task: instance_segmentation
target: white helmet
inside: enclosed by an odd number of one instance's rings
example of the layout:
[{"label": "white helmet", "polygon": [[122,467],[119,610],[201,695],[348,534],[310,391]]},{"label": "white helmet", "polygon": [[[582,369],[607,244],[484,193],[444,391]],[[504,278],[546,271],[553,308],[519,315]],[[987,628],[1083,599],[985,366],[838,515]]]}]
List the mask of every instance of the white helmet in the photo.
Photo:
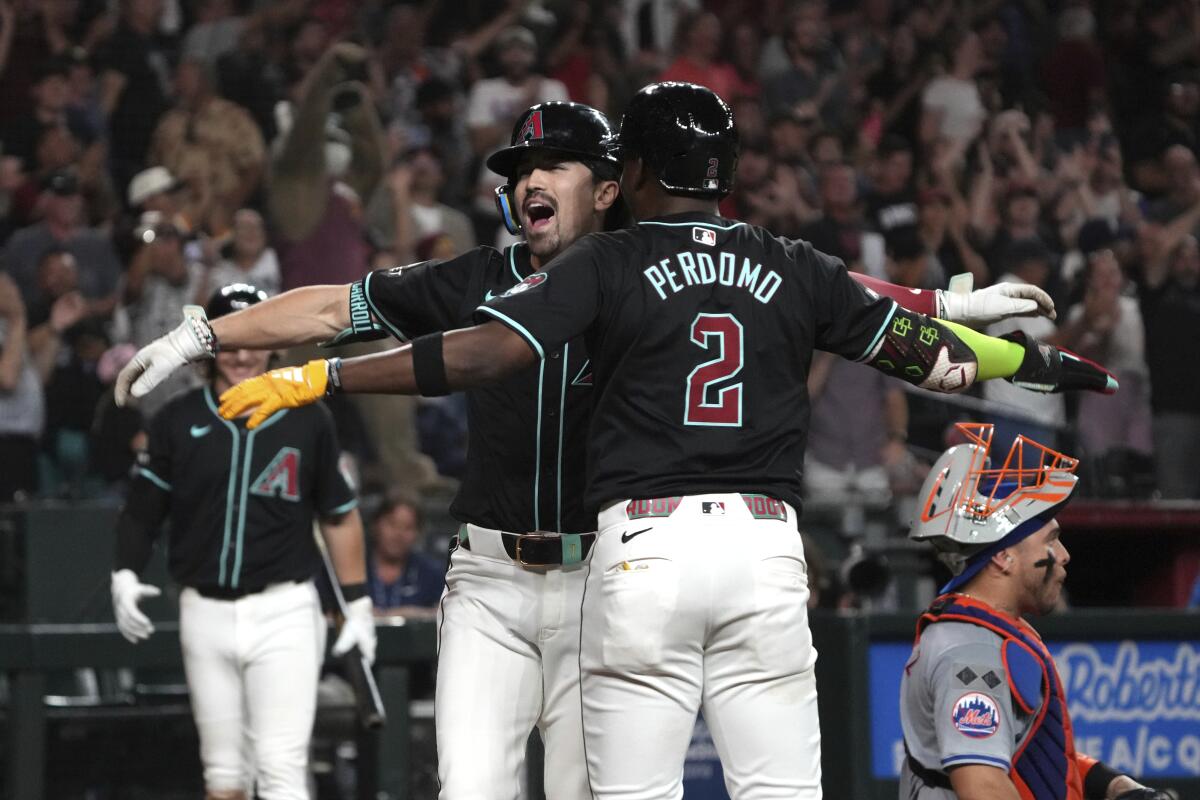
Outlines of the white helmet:
[{"label": "white helmet", "polygon": [[977,573],[987,558],[972,558],[1010,546],[1041,528],[1068,500],[1077,483],[1078,461],[1022,436],[1017,437],[1001,467],[992,469],[988,461],[994,425],[987,423],[959,423],[955,425],[968,442],[948,449],[936,462],[921,488],[915,519],[911,522],[910,539],[930,542],[955,577],[942,591],[951,591]]}]

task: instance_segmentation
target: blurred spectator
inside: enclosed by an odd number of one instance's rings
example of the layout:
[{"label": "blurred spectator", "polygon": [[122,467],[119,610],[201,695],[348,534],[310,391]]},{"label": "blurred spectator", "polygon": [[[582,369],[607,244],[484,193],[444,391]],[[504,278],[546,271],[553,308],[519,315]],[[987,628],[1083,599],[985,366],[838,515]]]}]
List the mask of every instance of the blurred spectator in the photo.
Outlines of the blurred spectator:
[{"label": "blurred spectator", "polygon": [[1106,81],[1104,56],[1095,38],[1096,19],[1091,9],[1084,6],[1069,6],[1060,11],[1057,23],[1058,41],[1043,62],[1041,70],[1041,82],[1049,101],[1057,129],[1061,131],[1082,131],[1091,110],[1103,104],[1106,98]]},{"label": "blurred spectator", "polygon": [[865,196],[866,214],[868,222],[878,231],[884,231],[905,225],[915,225],[917,221],[917,208],[913,182],[914,155],[911,145],[903,139],[894,135],[883,138],[876,150],[869,171],[870,187]]},{"label": "blurred spectator", "polygon": [[978,288],[990,283],[990,274],[986,263],[982,257],[973,247],[968,239],[966,222],[967,210],[961,198],[953,198],[944,189],[930,188],[923,191],[918,198],[918,223],[919,233],[927,251],[934,262],[933,269],[947,279],[964,272],[971,273]]},{"label": "blurred spectator", "polygon": [[248,283],[270,295],[278,294],[281,289],[281,277],[279,263],[274,249],[269,246],[265,222],[261,214],[253,209],[244,208],[233,215],[232,234],[221,260],[208,271],[203,288],[197,296],[197,304],[206,301],[218,288],[235,283]]},{"label": "blurred spectator", "polygon": [[[975,193],[972,198],[972,226],[984,244],[984,254],[990,269],[997,271],[1006,267],[1013,251],[1012,246],[1016,242],[1046,241],[1041,222],[1041,202],[1036,188],[1026,183],[1014,182],[1003,196],[999,210],[999,225],[995,226],[996,213],[986,199]],[[978,213],[982,207],[983,220]]]},{"label": "blurred spectator", "polygon": [[950,66],[948,72],[930,80],[922,94],[922,114],[919,133],[920,141],[928,148],[936,138],[942,138],[964,145],[974,139],[982,128],[987,115],[974,79],[982,66],[983,54],[978,34],[968,30],[954,38],[949,49]]},{"label": "blurred spectator", "polygon": [[34,79],[31,89],[33,107],[29,115],[11,119],[5,127],[2,136],[4,153],[21,159],[26,170],[34,170],[38,142],[43,132],[53,128],[60,128],[81,145],[88,145],[96,140],[98,131],[91,126],[90,121],[69,107],[70,91],[68,80],[68,65],[65,60],[53,59],[45,62]]},{"label": "blurred spectator", "polygon": [[[1132,135],[1128,137],[1126,147],[1134,186],[1145,193],[1154,195],[1171,190],[1174,176],[1172,161],[1180,161],[1183,157],[1181,150],[1185,149],[1195,156],[1200,150],[1197,127],[1200,110],[1200,77],[1193,69],[1180,69],[1164,79],[1161,111],[1148,115],[1133,126]],[[1152,95],[1146,90],[1159,84],[1150,84],[1141,90]],[[1169,154],[1178,147],[1173,159]]]},{"label": "blurred spectator", "polygon": [[5,466],[0,472],[0,504],[30,496],[37,489],[37,445],[44,423],[44,405],[42,389],[33,364],[27,354],[25,309],[18,288],[8,276],[0,273],[0,462]]},{"label": "blurred spectator", "polygon": [[416,249],[418,242],[435,235],[444,234],[450,238],[452,250],[458,254],[475,247],[474,233],[469,217],[438,200],[444,179],[439,159],[432,149],[426,148],[410,152],[404,161],[393,169],[385,186],[378,191],[368,211],[372,237],[376,244],[387,251],[394,264],[408,264],[418,260]]},{"label": "blurred spectator", "polygon": [[114,180],[118,186],[124,186],[143,167],[155,124],[168,107],[170,80],[167,56],[157,40],[157,30],[162,11],[162,0],[122,0],[119,25],[98,54],[102,105],[109,122],[110,151]]},{"label": "blurred spectator", "polygon": [[811,102],[826,123],[836,127],[841,120],[846,100],[841,57],[828,35],[825,4],[816,0],[802,0],[790,16],[783,43],[788,62],[783,70],[772,75],[764,66],[763,100],[769,112],[778,113],[804,102]]},{"label": "blurred spectator", "polygon": [[469,203],[472,155],[464,116],[460,111],[460,94],[453,84],[435,79],[428,79],[417,88],[416,105],[420,121],[420,135],[410,130],[411,147],[429,147],[437,156],[441,165],[444,178],[439,200],[461,207]]},{"label": "blurred spectator", "polygon": [[[66,492],[76,497],[87,490],[86,476],[92,461],[89,451],[89,440],[99,402],[106,391],[97,374],[98,363],[110,343],[103,326],[95,319],[65,326],[47,338],[47,352],[35,354],[45,390],[46,418],[42,448],[45,470],[41,494]],[[53,316],[48,325],[55,326]]]},{"label": "blurred spectator", "polygon": [[443,588],[445,570],[437,561],[416,549],[423,537],[421,509],[416,500],[398,494],[386,498],[373,518],[370,526],[373,544],[368,572],[368,587],[377,615],[400,615],[413,618],[434,618]]},{"label": "blurred spectator", "polygon": [[917,141],[921,116],[921,93],[929,77],[927,69],[919,57],[916,38],[910,26],[902,23],[892,31],[884,62],[867,81],[867,92],[873,103],[873,113],[878,115],[880,134],[894,134],[910,142]]},{"label": "blurred spectator", "polygon": [[940,263],[931,258],[918,227],[913,224],[905,224],[884,232],[885,263],[883,276],[890,282],[906,287],[920,289],[934,289],[944,287],[949,278],[940,272]]},{"label": "blurred spectator", "polygon": [[[758,63],[762,42],[761,30],[756,23],[748,20],[741,20],[734,25],[728,39],[729,64],[733,71],[733,82],[727,102],[732,103],[739,98],[749,98],[757,101],[761,95],[762,87],[758,69]],[[741,120],[735,112],[735,116],[743,135],[746,135]],[[759,107],[755,101],[755,108]]]},{"label": "blurred spectator", "polygon": [[707,11],[683,12],[677,21],[675,32],[675,58],[656,80],[687,82],[706,86],[727,102],[733,97],[739,79],[733,68],[718,60],[722,49],[720,22],[716,15]]},{"label": "blurred spectator", "polygon": [[245,205],[256,190],[264,169],[264,145],[259,129],[244,108],[216,96],[208,68],[200,61],[184,61],[177,67],[175,82],[177,106],[162,116],[154,132],[149,157],[152,163],[163,165],[188,186],[188,196],[184,211],[188,218],[196,221],[203,229],[218,235],[228,230],[234,212]]},{"label": "blurred spectator", "polygon": [[[130,341],[141,347],[178,326],[182,307],[195,301],[203,282],[204,274],[203,267],[185,257],[181,232],[159,212],[149,211],[142,214],[135,236],[140,245],[135,253],[126,275],[121,312],[126,321]],[[139,401],[139,409],[148,418],[179,392],[197,385],[197,375],[187,370],[179,370]]]},{"label": "blurred spectator", "polygon": [[[1005,452],[1019,433],[1052,448],[1056,447],[1059,431],[1066,421],[1065,405],[1062,394],[1035,394],[1004,381],[987,381],[982,389],[984,398],[998,407],[991,414],[994,423],[993,446],[995,452]],[[1025,238],[1009,243],[1003,263],[1007,271],[998,278],[998,282],[1033,284],[1045,289],[1053,271],[1055,256],[1038,238]],[[1056,342],[1058,331],[1055,322],[1044,317],[1030,317],[1006,320],[988,327],[987,333],[997,336],[1019,330],[1036,340]]]},{"label": "blurred spectator", "polygon": [[1147,213],[1147,217],[1159,223],[1166,224],[1183,214],[1193,207],[1200,198],[1200,170],[1195,152],[1184,145],[1173,145],[1164,152],[1162,158],[1163,166],[1167,173],[1167,179],[1164,192],[1158,201],[1152,204]]},{"label": "blurred spectator", "polygon": [[197,229],[197,222],[184,211],[184,190],[187,186],[172,174],[170,170],[162,166],[154,166],[137,173],[129,184],[127,191],[127,201],[130,208],[139,213],[149,211],[159,212],[166,219],[171,221],[182,232],[189,233]]},{"label": "blurred spectator", "polygon": [[1200,476],[1195,467],[1200,455],[1200,409],[1195,398],[1200,397],[1200,372],[1180,365],[1180,348],[1192,347],[1200,338],[1200,249],[1193,231],[1200,218],[1199,205],[1163,236],[1162,249],[1146,260],[1141,289],[1141,305],[1146,334],[1146,352],[1149,366],[1158,488],[1164,498],[1200,498]]},{"label": "blurred spectator", "polygon": [[17,0],[0,4],[0,96],[6,100],[0,107],[0,123],[27,116],[32,108],[30,90],[47,63],[67,50],[71,44],[68,33],[79,5],[71,2],[36,2],[32,0]]},{"label": "blurred spectator", "polygon": [[202,63],[205,68],[213,68],[221,57],[235,48],[246,25],[246,20],[236,14],[236,3],[232,0],[201,0],[196,4],[194,21],[183,40],[181,54],[182,60]]},{"label": "blurred spectator", "polygon": [[401,132],[404,148],[430,145],[432,140],[422,118],[420,89],[431,81],[448,88],[451,98],[456,94],[455,82],[462,68],[461,60],[454,49],[428,46],[427,37],[428,17],[433,6],[425,5],[395,5],[387,13],[383,36],[375,55],[382,85],[380,94],[385,100],[384,106],[393,127]]},{"label": "blurred spectator", "polygon": [[820,218],[803,226],[800,237],[810,242],[816,249],[839,258],[852,270],[862,263],[863,255],[863,236],[865,229],[858,200],[856,171],[848,162],[826,166],[820,173],[819,186],[821,214]]},{"label": "blurred spectator", "polygon": [[[495,45],[501,70],[500,77],[479,80],[472,86],[468,102],[467,122],[473,153],[482,159],[497,149],[508,144],[513,123],[525,109],[536,103],[550,101],[567,101],[569,97],[563,84],[533,71],[537,58],[537,43],[533,33],[525,27],[510,27],[497,36]],[[475,206],[482,218],[495,220],[494,189],[506,180],[481,165],[476,189]]]},{"label": "blurred spectator", "polygon": [[40,259],[37,276],[39,292],[37,304],[27,307],[27,320],[29,348],[37,366],[40,380],[46,382],[57,361],[63,336],[71,328],[86,317],[87,303],[78,290],[78,269],[73,254],[61,248],[50,248]]},{"label": "blurred spectator", "polygon": [[[1117,449],[1130,451],[1149,457],[1152,451],[1151,437],[1150,380],[1145,348],[1145,332],[1138,299],[1125,293],[1125,279],[1115,255],[1107,246],[1085,252],[1084,291],[1083,300],[1069,308],[1055,343],[1102,364],[1115,374],[1120,384],[1120,391],[1112,397],[1090,393],[1080,395],[1077,414],[1080,443],[1085,455],[1099,458]],[[1102,242],[1089,243],[1093,248]]]},{"label": "blurred spectator", "polygon": [[122,487],[130,478],[137,454],[146,450],[147,438],[141,413],[138,408],[130,406],[117,407],[113,398],[112,388],[119,370],[132,358],[137,349],[131,344],[126,343],[113,346],[102,355],[97,365],[97,376],[105,388],[105,393],[97,406],[95,419],[91,432],[89,449],[93,471],[106,484],[123,497]]},{"label": "blurred spectator", "polygon": [[4,268],[17,284],[27,305],[40,308],[45,301],[38,284],[38,269],[43,255],[52,248],[62,248],[73,255],[78,269],[78,287],[88,302],[87,316],[107,317],[116,305],[116,289],[121,270],[108,236],[100,230],[86,227],[82,219],[83,208],[79,182],[74,173],[60,169],[44,178],[39,204],[44,221],[17,231],[9,240],[3,254]]}]

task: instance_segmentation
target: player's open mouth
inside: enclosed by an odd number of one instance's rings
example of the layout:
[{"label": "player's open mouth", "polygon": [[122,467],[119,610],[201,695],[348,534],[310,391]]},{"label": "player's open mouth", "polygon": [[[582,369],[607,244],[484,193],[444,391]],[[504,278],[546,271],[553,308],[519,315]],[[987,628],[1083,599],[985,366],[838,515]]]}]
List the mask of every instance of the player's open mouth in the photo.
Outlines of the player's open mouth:
[{"label": "player's open mouth", "polygon": [[537,231],[542,230],[549,226],[556,212],[554,208],[550,205],[540,201],[533,201],[526,204],[525,209],[525,213],[527,221],[527,225],[531,231]]}]

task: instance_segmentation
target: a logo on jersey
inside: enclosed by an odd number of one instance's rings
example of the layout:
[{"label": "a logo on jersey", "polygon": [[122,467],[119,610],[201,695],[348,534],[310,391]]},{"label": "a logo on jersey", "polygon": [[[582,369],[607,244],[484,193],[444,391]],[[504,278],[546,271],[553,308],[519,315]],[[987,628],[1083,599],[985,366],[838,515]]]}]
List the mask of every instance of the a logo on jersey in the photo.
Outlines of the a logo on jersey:
[{"label": "a logo on jersey", "polygon": [[497,296],[489,289],[485,292],[484,302],[489,302]]},{"label": "a logo on jersey", "polygon": [[719,160],[716,158],[710,158],[707,165],[706,178],[703,182],[705,190],[716,190],[719,185],[718,179],[719,167]]},{"label": "a logo on jersey", "polygon": [[283,447],[267,466],[251,484],[250,493],[261,496],[272,497],[296,502],[300,500],[299,484],[301,455],[299,450],[293,447]]},{"label": "a logo on jersey", "polygon": [[725,515],[725,506],[723,502],[713,501],[702,501],[702,514],[709,515]]},{"label": "a logo on jersey", "polygon": [[956,729],[969,738],[987,738],[995,734],[999,727],[1000,719],[998,708],[994,700],[986,694],[971,691],[958,699],[952,712],[952,720]]},{"label": "a logo on jersey", "polygon": [[711,247],[715,246],[716,242],[716,232],[710,229],[698,227],[692,228],[693,236],[693,240],[698,243]]},{"label": "a logo on jersey", "polygon": [[521,141],[526,141],[539,140],[543,139],[542,112],[539,110],[532,113],[526,120],[518,136]]},{"label": "a logo on jersey", "polygon": [[584,362],[577,374],[571,382],[571,386],[591,387],[594,385],[593,374],[590,367],[590,358]]},{"label": "a logo on jersey", "polygon": [[636,519],[654,517],[669,517],[679,505],[682,497],[631,500],[626,507],[627,518],[631,520]]},{"label": "a logo on jersey", "polygon": [[547,278],[546,273],[541,272],[530,275],[521,282],[504,293],[501,297],[510,297],[537,286],[544,282]]},{"label": "a logo on jersey", "polygon": [[202,426],[192,425],[189,430],[190,436],[193,438],[200,438],[206,435],[211,429],[211,424]]}]

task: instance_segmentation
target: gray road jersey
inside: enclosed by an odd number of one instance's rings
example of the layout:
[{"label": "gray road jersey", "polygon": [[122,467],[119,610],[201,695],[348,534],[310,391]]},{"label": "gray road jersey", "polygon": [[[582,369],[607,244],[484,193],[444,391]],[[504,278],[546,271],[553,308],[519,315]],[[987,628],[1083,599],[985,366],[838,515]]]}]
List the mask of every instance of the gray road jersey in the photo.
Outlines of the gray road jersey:
[{"label": "gray road jersey", "polygon": [[[943,772],[964,764],[983,764],[1009,770],[1013,753],[1028,731],[1035,716],[1015,711],[1001,655],[1002,638],[978,625],[958,622],[940,622],[927,627],[908,662],[902,679],[900,708],[903,733],[911,755],[925,767]],[[954,800],[953,792],[927,787],[905,767],[901,770],[900,797],[909,800]]]}]

